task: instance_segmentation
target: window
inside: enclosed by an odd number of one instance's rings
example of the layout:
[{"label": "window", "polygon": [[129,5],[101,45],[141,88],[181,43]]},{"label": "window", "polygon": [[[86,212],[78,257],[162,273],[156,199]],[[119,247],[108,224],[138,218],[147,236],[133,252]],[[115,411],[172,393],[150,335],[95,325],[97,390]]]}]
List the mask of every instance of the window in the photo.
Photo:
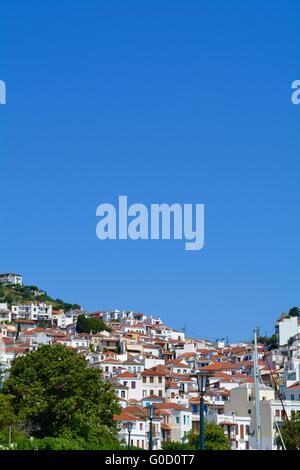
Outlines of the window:
[{"label": "window", "polygon": [[121,391],[121,398],[125,398],[125,391]]},{"label": "window", "polygon": [[143,429],[143,423],[140,423],[139,427],[142,432]]},{"label": "window", "polygon": [[176,424],[180,424],[180,420],[179,416],[176,416]]},{"label": "window", "polygon": [[162,383],[162,377],[158,377],[158,383]]},{"label": "window", "polygon": [[249,425],[246,425],[246,435],[248,436],[250,432],[250,428]]},{"label": "window", "polygon": [[154,391],[152,390],[150,390],[150,395],[154,395]]},{"label": "window", "polygon": [[139,440],[137,440],[137,447],[139,447]]},{"label": "window", "polygon": [[183,424],[186,425],[186,415],[184,415],[183,418]]},{"label": "window", "polygon": [[161,396],[162,398],[162,390],[159,390],[158,394],[160,398]]},{"label": "window", "polygon": [[280,417],[280,410],[276,409],[275,414],[276,417]]},{"label": "window", "polygon": [[241,439],[244,439],[244,425],[240,425],[240,435]]},{"label": "window", "polygon": [[136,382],[135,381],[131,383],[131,387],[132,389],[136,389]]},{"label": "window", "polygon": [[248,413],[250,416],[251,412],[251,409],[248,409]]},{"label": "window", "polygon": [[295,398],[294,394],[291,394],[291,400],[294,401],[295,399]]},{"label": "window", "polygon": [[150,376],[150,383],[154,383],[154,377],[152,376]]},{"label": "window", "polygon": [[144,377],[143,378],[143,383],[146,383],[146,379],[148,378]]}]

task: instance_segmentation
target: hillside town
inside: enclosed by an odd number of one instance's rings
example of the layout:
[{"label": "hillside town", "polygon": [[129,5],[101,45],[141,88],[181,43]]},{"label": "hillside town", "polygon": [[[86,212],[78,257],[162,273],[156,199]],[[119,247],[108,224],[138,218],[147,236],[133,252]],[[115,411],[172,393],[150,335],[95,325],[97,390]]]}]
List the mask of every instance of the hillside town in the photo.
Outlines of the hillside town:
[{"label": "hillside town", "polygon": [[[200,413],[200,398],[196,374],[200,372],[206,373],[207,381],[204,396],[204,413],[206,422],[213,422],[222,428],[232,450],[257,450],[257,441],[255,437],[256,417],[256,397],[254,383],[254,347],[252,338],[247,342],[229,343],[224,339],[214,341],[191,337],[183,330],[177,330],[166,324],[160,316],[127,310],[118,310],[87,312],[81,308],[68,310],[58,309],[51,303],[31,300],[27,302],[0,302],[0,365],[4,382],[9,375],[11,364],[15,358],[36,350],[42,345],[60,344],[72,349],[85,358],[90,368],[99,369],[102,379],[111,383],[122,411],[113,418],[118,424],[118,439],[140,449],[149,449],[149,427],[151,422],[153,449],[160,450],[164,442],[185,442],[190,432],[199,433]],[[280,430],[286,420],[300,415],[300,317],[296,314],[284,314],[274,323],[275,344],[271,349],[259,339],[256,351],[259,376],[259,390],[261,450],[275,450],[285,448]],[[89,332],[81,333],[77,331],[78,318],[82,316],[102,320],[107,328],[95,333]],[[22,275],[13,273],[0,274],[0,285],[9,287],[13,290],[23,285]],[[149,417],[149,409],[153,409],[153,415]]]}]

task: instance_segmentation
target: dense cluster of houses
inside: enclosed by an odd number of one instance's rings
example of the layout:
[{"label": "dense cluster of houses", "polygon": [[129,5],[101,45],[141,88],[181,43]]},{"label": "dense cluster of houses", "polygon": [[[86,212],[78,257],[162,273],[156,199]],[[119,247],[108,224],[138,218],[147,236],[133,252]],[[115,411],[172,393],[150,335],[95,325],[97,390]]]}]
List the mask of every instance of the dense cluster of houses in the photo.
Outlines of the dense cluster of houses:
[{"label": "dense cluster of houses", "polygon": [[[149,405],[153,405],[154,413],[152,422],[153,448],[160,449],[164,441],[185,442],[190,431],[199,432],[199,394],[195,372],[206,371],[209,375],[205,396],[205,418],[222,427],[232,450],[256,449],[255,430],[255,397],[253,379],[253,343],[227,344],[223,341],[212,341],[187,337],[183,331],[178,331],[164,324],[160,318],[125,310],[100,311],[86,315],[101,319],[110,327],[106,330],[96,334],[76,333],[77,316],[83,311],[66,311],[53,309],[51,305],[31,302],[23,305],[14,305],[0,304],[0,363],[6,377],[9,373],[11,363],[14,358],[34,350],[44,344],[62,344],[84,356],[91,368],[98,368],[103,380],[111,382],[123,412],[113,418],[118,422],[120,440],[140,448],[147,449],[149,440]],[[260,376],[259,392],[260,396],[262,449],[276,449],[285,445],[279,442],[280,428],[287,416],[291,417],[300,413],[300,326],[298,317],[294,321],[284,317],[277,322],[278,348],[268,352],[262,345],[258,345],[258,361]],[[39,326],[41,319],[44,323],[43,327]]]}]

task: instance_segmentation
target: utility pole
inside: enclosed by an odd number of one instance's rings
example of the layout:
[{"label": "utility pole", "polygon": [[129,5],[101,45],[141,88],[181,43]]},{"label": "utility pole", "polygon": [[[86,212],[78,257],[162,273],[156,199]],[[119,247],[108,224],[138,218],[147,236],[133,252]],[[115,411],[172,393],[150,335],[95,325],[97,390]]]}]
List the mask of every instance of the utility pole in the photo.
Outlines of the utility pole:
[{"label": "utility pole", "polygon": [[256,447],[259,451],[262,447],[261,438],[261,434],[260,411],[260,405],[259,382],[259,374],[258,363],[257,344],[257,340],[259,329],[257,326],[254,330],[254,347],[253,362],[254,382],[255,404],[255,429]]},{"label": "utility pole", "polygon": [[153,423],[154,413],[154,409],[153,405],[149,405],[148,408],[149,426],[149,451],[152,451],[153,449]]}]

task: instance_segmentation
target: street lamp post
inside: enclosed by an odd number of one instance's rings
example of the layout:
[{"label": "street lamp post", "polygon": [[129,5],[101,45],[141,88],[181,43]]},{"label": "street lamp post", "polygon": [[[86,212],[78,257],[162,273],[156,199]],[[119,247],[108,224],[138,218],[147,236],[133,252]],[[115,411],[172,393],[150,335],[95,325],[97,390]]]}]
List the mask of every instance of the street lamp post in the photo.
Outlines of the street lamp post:
[{"label": "street lamp post", "polygon": [[210,375],[210,374],[205,371],[200,371],[193,375],[193,377],[196,377],[197,381],[198,388],[200,401],[200,412],[199,433],[199,448],[200,450],[204,450],[205,437],[204,432],[204,396],[206,388],[207,380]]},{"label": "street lamp post", "polygon": [[127,424],[128,438],[128,443],[127,447],[129,451],[131,445],[130,438],[133,425],[133,423],[132,422],[128,422]]},{"label": "street lamp post", "polygon": [[148,408],[148,415],[150,424],[149,429],[149,450],[152,451],[153,449],[153,432],[152,423],[154,415],[154,409],[153,405],[149,405]]}]

